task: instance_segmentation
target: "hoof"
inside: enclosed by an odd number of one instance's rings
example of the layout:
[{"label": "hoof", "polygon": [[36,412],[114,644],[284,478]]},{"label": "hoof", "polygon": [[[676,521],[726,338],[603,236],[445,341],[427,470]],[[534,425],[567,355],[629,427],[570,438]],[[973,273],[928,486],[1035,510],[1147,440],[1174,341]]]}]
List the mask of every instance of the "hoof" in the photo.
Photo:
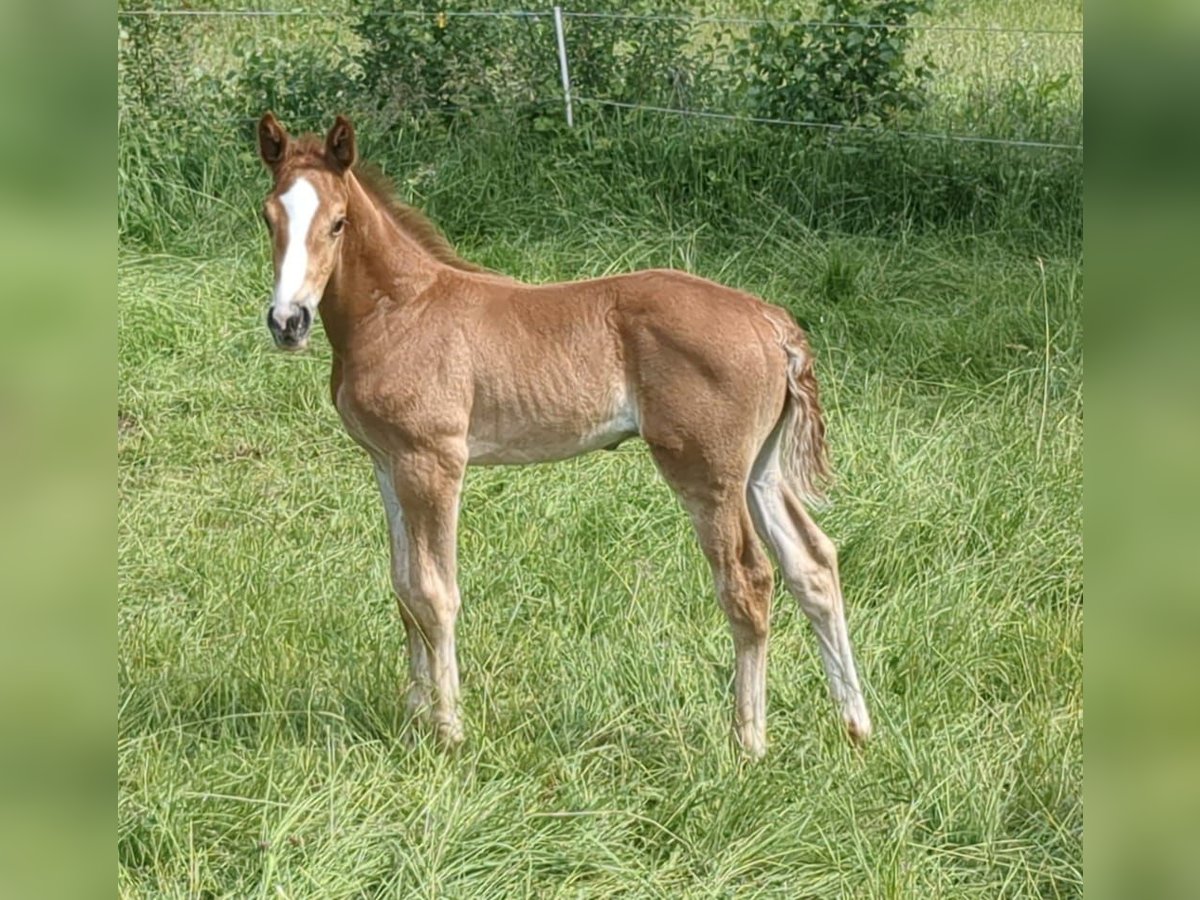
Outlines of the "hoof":
[{"label": "hoof", "polygon": [[455,749],[463,743],[465,737],[463,728],[459,721],[435,721],[435,736],[439,745],[444,749],[449,750]]},{"label": "hoof", "polygon": [[740,751],[745,758],[751,761],[757,761],[765,757],[767,750],[765,736],[753,732],[749,729],[743,730],[735,730],[734,737]]},{"label": "hoof", "polygon": [[410,685],[405,694],[405,709],[409,719],[415,722],[428,721],[431,715],[433,705],[429,690],[423,685],[414,684]]},{"label": "hoof", "polygon": [[863,698],[861,694],[848,698],[841,706],[841,714],[845,729],[852,743],[858,747],[863,747],[870,739],[872,732],[872,725],[870,716]]},{"label": "hoof", "polygon": [[865,747],[871,736],[872,728],[869,720],[865,719],[861,721],[847,717],[844,721],[845,727],[850,740],[855,746],[860,748]]}]

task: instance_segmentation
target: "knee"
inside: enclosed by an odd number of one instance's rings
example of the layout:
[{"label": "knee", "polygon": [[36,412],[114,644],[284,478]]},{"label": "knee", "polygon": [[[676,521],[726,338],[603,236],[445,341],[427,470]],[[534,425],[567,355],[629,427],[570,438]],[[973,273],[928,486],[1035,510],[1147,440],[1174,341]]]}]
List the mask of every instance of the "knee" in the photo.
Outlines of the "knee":
[{"label": "knee", "polygon": [[806,609],[811,605],[816,608],[832,604],[838,595],[837,552],[833,542],[823,536],[808,547],[808,552],[793,552],[781,553],[779,561],[783,578],[790,591],[800,598]]},{"label": "knee", "polygon": [[732,567],[735,573],[735,580],[740,582],[740,588],[754,598],[765,598],[760,601],[768,603],[774,588],[774,571],[770,561],[763,552],[751,528],[747,527],[743,531],[741,545],[736,561]]},{"label": "knee", "polygon": [[430,629],[452,625],[458,611],[460,603],[457,589],[453,586],[444,584],[440,578],[430,576],[418,577],[408,579],[408,606],[413,615],[422,626]]},{"label": "knee", "polygon": [[769,605],[770,599],[774,589],[774,579],[772,566],[764,559],[746,570],[746,584],[748,592],[758,599],[762,605]]}]

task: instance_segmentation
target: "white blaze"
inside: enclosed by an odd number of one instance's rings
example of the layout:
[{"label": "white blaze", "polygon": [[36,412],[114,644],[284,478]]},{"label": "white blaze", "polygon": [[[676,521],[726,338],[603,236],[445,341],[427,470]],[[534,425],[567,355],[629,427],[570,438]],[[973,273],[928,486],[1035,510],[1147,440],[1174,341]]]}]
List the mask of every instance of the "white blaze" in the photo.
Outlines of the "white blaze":
[{"label": "white blaze", "polygon": [[287,242],[275,291],[272,309],[275,319],[281,326],[296,312],[295,305],[306,278],[308,265],[307,240],[313,218],[319,205],[318,194],[310,182],[303,178],[298,178],[280,198],[287,222]]}]

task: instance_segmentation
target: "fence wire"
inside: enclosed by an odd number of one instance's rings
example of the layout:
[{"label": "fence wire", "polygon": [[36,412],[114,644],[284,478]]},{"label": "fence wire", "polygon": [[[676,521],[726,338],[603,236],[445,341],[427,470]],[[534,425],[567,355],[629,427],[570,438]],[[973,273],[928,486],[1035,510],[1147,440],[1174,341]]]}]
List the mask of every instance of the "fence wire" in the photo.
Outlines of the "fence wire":
[{"label": "fence wire", "polygon": [[[684,14],[650,14],[574,11],[563,9],[563,18],[620,21],[675,22],[688,25],[714,24],[731,25],[766,25],[778,27],[914,30],[937,32],[962,32],[1040,35],[1082,35],[1082,29],[1023,28],[992,26],[969,26],[851,22],[741,17],[695,16]],[[222,18],[271,17],[327,17],[337,14],[316,10],[218,10],[140,9],[117,11],[118,17],[199,17]],[[540,18],[553,16],[552,11],[508,10],[429,11],[425,10],[379,10],[362,12],[357,15],[376,17],[443,18]]]},{"label": "fence wire", "polygon": [[[155,17],[164,18],[317,18],[328,19],[342,17],[348,14],[316,10],[201,10],[179,9],[140,9],[136,10],[118,10],[117,18]],[[482,10],[451,11],[401,10],[374,10],[354,13],[356,17],[389,18],[467,19],[472,18],[544,18],[553,15],[548,11],[524,11],[520,10],[504,11]]]},{"label": "fence wire", "polygon": [[900,24],[869,22],[847,22],[811,20],[708,16],[692,16],[684,14],[645,14],[579,11],[575,12],[563,9],[563,17],[571,19],[586,19],[620,21],[673,22],[688,25],[712,24],[745,26],[762,25],[813,29],[822,28],[875,30],[917,30],[929,32],[955,32],[1002,33],[1040,35],[1081,35],[1083,31],[1075,29],[1013,28],[990,26],[960,26],[904,23]]}]

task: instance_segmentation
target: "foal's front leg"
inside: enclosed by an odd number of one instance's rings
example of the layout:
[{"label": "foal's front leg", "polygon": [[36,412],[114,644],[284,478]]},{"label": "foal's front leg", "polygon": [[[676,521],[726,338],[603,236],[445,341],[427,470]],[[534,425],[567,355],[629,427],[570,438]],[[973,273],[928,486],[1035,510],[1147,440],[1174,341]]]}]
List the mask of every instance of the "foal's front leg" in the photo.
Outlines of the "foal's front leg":
[{"label": "foal's front leg", "polygon": [[415,721],[424,717],[431,708],[431,677],[426,643],[419,626],[411,610],[411,591],[409,575],[409,543],[405,519],[393,486],[390,462],[385,458],[375,458],[375,471],[388,525],[390,550],[391,578],[400,614],[406,631],[409,679],[406,691],[406,711],[410,719]]},{"label": "foal's front leg", "polygon": [[463,731],[458,709],[459,681],[456,657],[455,624],[460,603],[456,574],[456,537],[458,506],[465,466],[466,453],[439,452],[410,453],[392,460],[390,470],[392,485],[401,509],[407,537],[407,607],[425,651],[428,681],[432,689],[432,722],[437,736],[444,744],[455,745],[463,740]]}]

